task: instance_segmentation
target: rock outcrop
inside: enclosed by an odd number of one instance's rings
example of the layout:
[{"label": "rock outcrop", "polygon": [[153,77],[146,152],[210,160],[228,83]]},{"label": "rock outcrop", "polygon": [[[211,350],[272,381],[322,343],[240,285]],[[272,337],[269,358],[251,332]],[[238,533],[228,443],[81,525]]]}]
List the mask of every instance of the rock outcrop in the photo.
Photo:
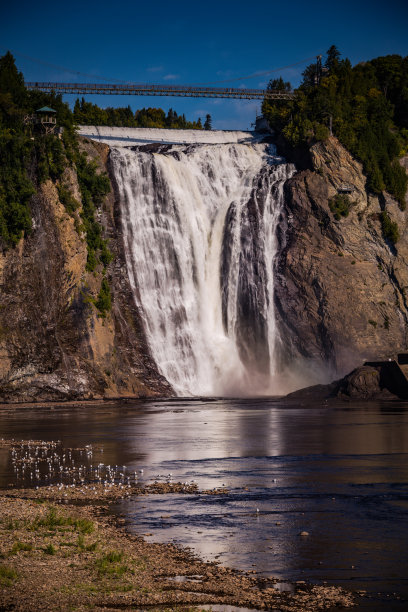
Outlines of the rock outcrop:
[{"label": "rock outcrop", "polygon": [[[314,169],[301,171],[285,184],[286,200],[279,231],[280,250],[277,262],[276,304],[280,327],[282,363],[314,364],[317,381],[330,380],[373,358],[385,358],[407,348],[408,302],[408,232],[406,212],[401,211],[396,201],[386,194],[377,197],[366,193],[366,180],[361,167],[333,136],[326,141],[315,144],[310,151]],[[344,185],[351,185],[353,189],[349,197],[353,203],[348,216],[336,221],[328,202],[341,191]],[[384,209],[398,225],[401,239],[394,245],[383,236],[380,215]]]},{"label": "rock outcrop", "polygon": [[337,399],[344,400],[401,399],[408,400],[408,380],[395,359],[382,362],[368,363],[355,369],[344,377],[329,384],[315,385],[298,390],[287,395],[286,399],[312,402],[319,400]]},{"label": "rock outcrop", "polygon": [[[116,213],[114,190],[107,197],[99,214],[105,236],[109,238],[109,247],[114,254],[114,259],[107,272],[112,295],[112,309],[103,319],[91,300],[98,295],[102,277],[102,266],[92,273],[86,271],[87,248],[84,236],[76,229],[74,220],[59,200],[57,186],[49,180],[41,186],[31,203],[33,222],[33,230],[30,236],[20,241],[17,247],[0,255],[1,304],[0,309],[0,401],[22,402],[40,400],[89,399],[123,396],[137,396],[171,395],[172,391],[168,384],[159,374],[150,356],[129,286],[120,236],[120,220]],[[108,162],[109,147],[82,139],[80,148],[104,170]],[[77,200],[81,200],[75,169],[67,168],[63,180]]]}]

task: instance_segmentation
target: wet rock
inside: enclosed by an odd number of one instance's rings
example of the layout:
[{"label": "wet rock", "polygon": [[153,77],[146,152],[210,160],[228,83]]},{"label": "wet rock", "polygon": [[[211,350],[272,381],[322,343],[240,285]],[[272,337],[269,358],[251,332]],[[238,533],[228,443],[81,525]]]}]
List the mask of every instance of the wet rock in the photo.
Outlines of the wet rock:
[{"label": "wet rock", "polygon": [[391,366],[388,362],[384,362],[383,365],[373,366],[364,365],[357,368],[341,379],[333,382],[327,385],[317,385],[301,389],[286,396],[290,400],[313,401],[327,399],[338,399],[355,400],[372,399],[376,398],[381,399],[394,399],[399,396],[404,397],[407,390],[403,379],[400,385],[396,382],[392,371],[390,372]]}]

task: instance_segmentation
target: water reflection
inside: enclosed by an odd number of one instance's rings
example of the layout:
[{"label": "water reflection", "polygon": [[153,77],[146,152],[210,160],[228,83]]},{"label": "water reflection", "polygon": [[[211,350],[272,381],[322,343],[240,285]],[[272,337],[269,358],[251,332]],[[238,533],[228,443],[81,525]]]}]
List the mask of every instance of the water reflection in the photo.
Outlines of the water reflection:
[{"label": "water reflection", "polygon": [[[129,529],[142,533],[152,533],[151,539],[158,541],[174,540],[193,547],[202,555],[237,567],[283,578],[327,580],[358,588],[407,594],[405,570],[408,560],[405,543],[408,532],[408,405],[401,403],[373,403],[350,405],[304,407],[266,400],[237,400],[191,401],[179,399],[167,402],[148,401],[89,408],[17,409],[0,414],[0,437],[8,438],[61,441],[61,449],[93,447],[92,457],[85,457],[91,475],[100,461],[107,465],[126,466],[127,473],[138,471],[140,480],[150,480],[159,475],[172,475],[173,480],[196,481],[201,489],[228,486],[230,493],[222,496],[184,495],[150,496],[123,501],[116,510],[126,515]],[[17,479],[9,449],[0,448],[0,485],[4,487]],[[308,531],[309,537],[299,537],[300,531]]]}]

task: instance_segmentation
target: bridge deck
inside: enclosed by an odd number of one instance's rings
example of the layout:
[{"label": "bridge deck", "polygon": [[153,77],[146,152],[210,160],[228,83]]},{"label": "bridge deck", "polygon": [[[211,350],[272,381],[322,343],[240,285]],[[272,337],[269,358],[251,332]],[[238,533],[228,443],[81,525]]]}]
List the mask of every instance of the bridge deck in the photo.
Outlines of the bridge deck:
[{"label": "bridge deck", "polygon": [[280,92],[257,89],[203,87],[172,85],[161,85],[143,84],[137,85],[93,84],[69,83],[41,82],[27,82],[25,84],[28,89],[65,94],[75,94],[122,95],[155,96],[195,97],[214,98],[241,99],[253,99],[262,100],[265,98],[272,99],[291,100],[295,98],[295,94],[291,92]]}]

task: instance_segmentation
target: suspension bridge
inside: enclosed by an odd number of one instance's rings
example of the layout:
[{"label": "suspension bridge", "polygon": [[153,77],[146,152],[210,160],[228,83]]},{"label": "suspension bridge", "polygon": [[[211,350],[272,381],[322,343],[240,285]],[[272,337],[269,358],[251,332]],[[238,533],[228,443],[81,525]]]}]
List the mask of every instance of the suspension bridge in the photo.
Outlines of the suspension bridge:
[{"label": "suspension bridge", "polygon": [[273,91],[261,89],[233,88],[207,87],[175,85],[135,84],[94,84],[72,83],[44,82],[25,82],[26,87],[31,90],[38,90],[49,93],[53,92],[61,94],[76,94],[87,95],[91,94],[106,95],[164,96],[203,98],[218,98],[235,99],[258,100],[268,99],[287,100],[292,100],[296,97],[294,92],[278,91]]}]

